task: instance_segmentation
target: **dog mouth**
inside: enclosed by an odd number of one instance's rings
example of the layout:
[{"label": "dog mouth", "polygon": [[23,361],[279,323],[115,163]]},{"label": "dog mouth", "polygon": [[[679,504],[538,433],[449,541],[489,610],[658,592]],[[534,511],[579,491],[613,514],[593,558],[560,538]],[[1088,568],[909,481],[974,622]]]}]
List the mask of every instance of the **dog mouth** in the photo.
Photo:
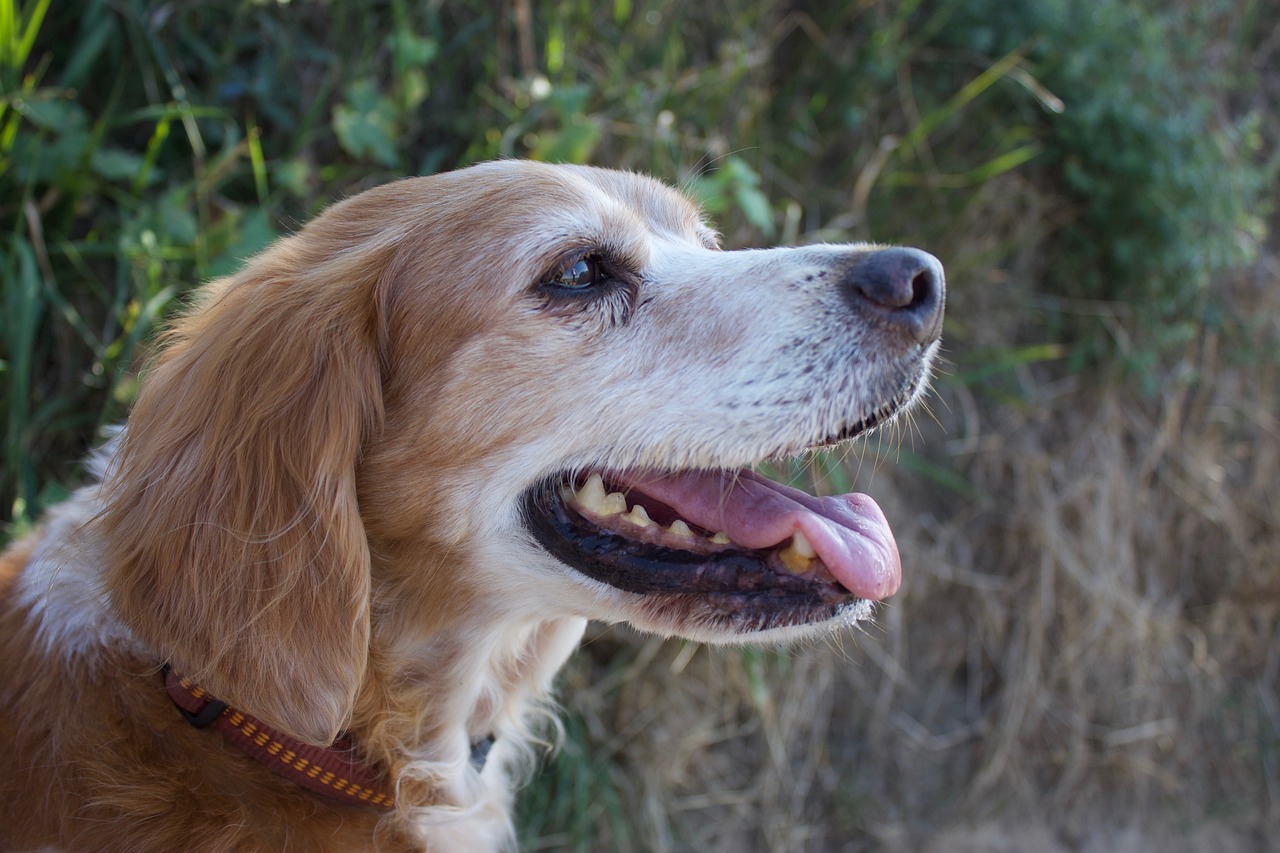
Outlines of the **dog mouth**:
[{"label": "dog mouth", "polygon": [[858,600],[880,600],[894,594],[901,581],[901,566],[896,544],[882,512],[872,499],[859,493],[818,498],[749,470],[734,471],[602,472],[552,477],[525,493],[525,510],[529,529],[542,547],[573,570],[617,589],[633,593],[694,598],[720,616],[766,628],[828,619]]},{"label": "dog mouth", "polygon": [[[839,618],[860,619],[870,614],[871,603],[893,596],[901,584],[901,562],[895,538],[881,509],[869,495],[855,493],[816,497],[751,470],[586,470],[554,474],[526,491],[522,504],[527,528],[545,551],[579,574],[619,590],[642,595],[652,608],[674,616],[680,613],[739,634],[806,625]],[[832,446],[875,429],[908,408],[927,383],[927,364],[921,361],[893,393],[884,394],[880,406],[809,448]],[[770,456],[795,454],[794,446]]]}]

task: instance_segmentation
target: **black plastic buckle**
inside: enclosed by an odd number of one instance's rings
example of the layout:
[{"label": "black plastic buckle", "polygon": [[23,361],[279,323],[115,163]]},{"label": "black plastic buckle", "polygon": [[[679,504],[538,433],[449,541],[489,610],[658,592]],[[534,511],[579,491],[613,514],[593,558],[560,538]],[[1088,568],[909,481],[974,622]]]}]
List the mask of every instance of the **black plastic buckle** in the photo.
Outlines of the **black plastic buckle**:
[{"label": "black plastic buckle", "polygon": [[198,729],[206,728],[218,719],[228,705],[218,700],[210,700],[206,706],[198,712],[194,713],[182,708],[178,708],[186,720],[193,726]]},{"label": "black plastic buckle", "polygon": [[[206,728],[216,721],[228,707],[224,702],[211,698],[199,712],[192,712],[182,707],[175,702],[175,706],[186,720],[194,727],[198,729]],[[167,662],[162,668],[162,678],[167,680],[171,667]]]}]

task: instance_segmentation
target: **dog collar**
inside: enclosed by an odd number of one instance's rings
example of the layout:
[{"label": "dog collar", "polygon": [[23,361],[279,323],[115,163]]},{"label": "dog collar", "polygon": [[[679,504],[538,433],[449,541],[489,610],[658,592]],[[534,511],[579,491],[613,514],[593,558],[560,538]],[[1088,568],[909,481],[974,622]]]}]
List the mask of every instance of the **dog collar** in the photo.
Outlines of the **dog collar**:
[{"label": "dog collar", "polygon": [[270,770],[302,787],[337,801],[386,811],[395,808],[394,793],[381,770],[365,763],[357,756],[350,741],[344,737],[327,748],[304,744],[245,713],[229,707],[166,665],[162,671],[166,692],[188,721],[197,728],[213,728],[232,744]]}]

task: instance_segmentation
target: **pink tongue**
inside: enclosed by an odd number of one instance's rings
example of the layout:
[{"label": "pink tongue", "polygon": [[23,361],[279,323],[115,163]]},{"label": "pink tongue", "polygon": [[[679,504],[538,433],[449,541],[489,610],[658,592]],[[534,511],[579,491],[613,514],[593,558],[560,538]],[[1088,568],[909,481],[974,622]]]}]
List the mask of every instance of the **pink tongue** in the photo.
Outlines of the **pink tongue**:
[{"label": "pink tongue", "polygon": [[622,479],[630,486],[672,508],[685,519],[709,531],[724,531],[735,543],[751,549],[770,548],[786,542],[797,531],[801,531],[836,580],[857,597],[878,600],[889,597],[900,587],[901,563],[894,537],[881,510],[870,497],[858,493],[817,498],[749,471],[736,472],[686,472],[659,476],[627,475]]}]

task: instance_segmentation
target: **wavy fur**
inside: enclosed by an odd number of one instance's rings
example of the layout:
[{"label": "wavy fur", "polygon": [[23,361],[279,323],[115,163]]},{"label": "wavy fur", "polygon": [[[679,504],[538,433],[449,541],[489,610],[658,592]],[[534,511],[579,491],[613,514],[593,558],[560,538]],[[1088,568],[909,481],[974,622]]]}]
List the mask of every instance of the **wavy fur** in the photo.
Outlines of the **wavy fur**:
[{"label": "wavy fur", "polygon": [[[511,846],[512,781],[541,746],[556,739],[551,683],[591,618],[630,622],[643,629],[726,642],[811,635],[841,622],[762,635],[710,621],[697,607],[621,592],[570,571],[536,546],[520,521],[520,494],[555,471],[608,467],[737,467],[801,449],[883,404],[933,354],[850,318],[828,277],[868,249],[856,246],[722,253],[693,205],[670,188],[639,176],[589,169],[505,162],[388,185],[346,200],[250,261],[239,274],[203,287],[163,339],[124,429],[103,449],[101,480],[86,487],[0,558],[0,849],[85,851],[260,850],[485,851]],[[158,672],[167,661],[231,704],[310,744],[327,744],[344,731],[396,782],[399,808],[387,817],[322,800],[254,764],[212,734],[188,727],[161,690]],[[636,272],[636,293],[552,306],[534,292],[559,262],[586,249],[602,249]],[[471,743],[492,733],[498,740],[482,773],[468,762]]]}]

